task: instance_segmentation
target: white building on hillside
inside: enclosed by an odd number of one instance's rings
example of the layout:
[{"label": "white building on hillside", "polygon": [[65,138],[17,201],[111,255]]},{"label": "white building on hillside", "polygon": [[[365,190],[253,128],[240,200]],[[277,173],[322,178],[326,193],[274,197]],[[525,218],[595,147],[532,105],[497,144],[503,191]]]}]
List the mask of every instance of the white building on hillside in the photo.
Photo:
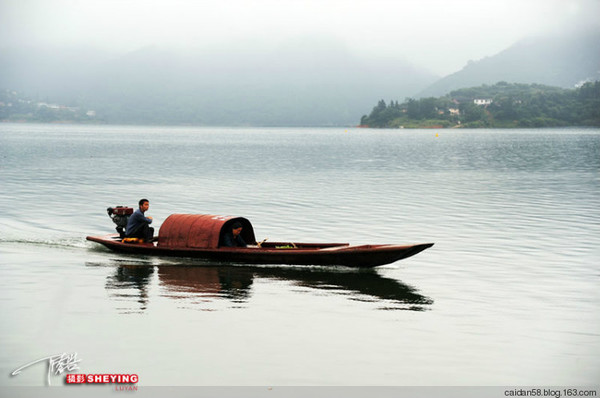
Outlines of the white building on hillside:
[{"label": "white building on hillside", "polygon": [[475,105],[481,105],[485,106],[489,105],[494,101],[491,99],[474,99],[473,101]]}]

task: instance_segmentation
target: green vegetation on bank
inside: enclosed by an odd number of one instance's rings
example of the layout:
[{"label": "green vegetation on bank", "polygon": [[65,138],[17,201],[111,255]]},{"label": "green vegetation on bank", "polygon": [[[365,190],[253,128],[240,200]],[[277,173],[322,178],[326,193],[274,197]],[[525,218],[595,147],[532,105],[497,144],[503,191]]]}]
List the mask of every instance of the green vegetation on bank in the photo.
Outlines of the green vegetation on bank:
[{"label": "green vegetation on bank", "polygon": [[600,126],[600,80],[592,83],[587,83],[576,89],[566,89],[535,84],[512,84],[501,82],[491,86],[486,85],[452,91],[445,96],[437,98],[432,97],[419,99],[408,98],[403,104],[393,100],[387,105],[383,99],[373,109],[370,115],[362,116],[360,125],[378,128],[440,128],[444,127],[489,128],[584,126]]}]

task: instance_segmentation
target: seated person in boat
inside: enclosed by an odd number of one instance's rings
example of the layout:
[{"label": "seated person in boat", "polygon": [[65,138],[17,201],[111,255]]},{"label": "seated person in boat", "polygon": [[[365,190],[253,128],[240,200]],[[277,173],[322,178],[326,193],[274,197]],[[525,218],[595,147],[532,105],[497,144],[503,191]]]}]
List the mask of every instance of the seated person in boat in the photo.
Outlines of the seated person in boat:
[{"label": "seated person in boat", "polygon": [[142,239],[146,242],[151,242],[154,234],[154,228],[149,226],[153,221],[152,217],[146,217],[144,213],[149,209],[149,202],[146,198],[139,201],[139,207],[130,217],[128,221],[125,234],[126,238],[138,238]]},{"label": "seated person in boat", "polygon": [[226,232],[223,237],[223,246],[230,247],[247,247],[246,243],[241,236],[242,226],[239,222],[235,222],[231,227],[231,230]]}]

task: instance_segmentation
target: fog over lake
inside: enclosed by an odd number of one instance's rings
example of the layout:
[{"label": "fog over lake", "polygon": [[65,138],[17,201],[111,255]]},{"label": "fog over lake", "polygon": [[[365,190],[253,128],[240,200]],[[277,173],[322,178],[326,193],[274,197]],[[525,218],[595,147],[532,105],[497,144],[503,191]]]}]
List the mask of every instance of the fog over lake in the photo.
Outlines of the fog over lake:
[{"label": "fog over lake", "polygon": [[[441,386],[493,386],[508,386],[503,396],[521,386],[560,386],[564,397],[570,387],[597,386],[600,372],[600,130],[596,128],[518,129],[354,129],[379,101],[446,95],[450,90],[487,84],[546,84],[569,90],[600,77],[600,2],[596,0],[227,0],[0,0],[0,225],[0,396],[46,396],[94,392],[118,394],[114,386],[64,386],[67,372],[55,372],[44,357],[78,353],[80,374],[137,374],[139,388],[161,386],[258,386],[269,398],[286,395],[276,388],[295,386],[418,386]],[[115,232],[106,207],[123,205],[135,207],[142,196],[148,198],[156,230],[171,213],[245,216],[251,221],[258,240],[366,244],[436,243],[433,247],[404,260],[366,271],[341,267],[225,264],[195,259],[123,255],[87,241],[84,237]]]},{"label": "fog over lake", "polygon": [[468,0],[446,1],[441,0],[377,1],[356,0],[350,3],[338,0],[281,1],[263,0],[250,2],[238,0],[224,2],[207,0],[197,1],[148,1],[136,0],[125,1],[19,0],[1,0],[0,5],[0,47],[28,46],[39,47],[63,47],[67,46],[100,48],[113,52],[126,52],[153,45],[174,49],[204,49],[209,52],[225,47],[259,54],[267,49],[281,45],[291,38],[310,37],[314,41],[330,38],[340,40],[352,51],[364,56],[383,56],[406,59],[411,63],[441,76],[456,72],[469,61],[492,55],[527,37],[551,32],[558,35],[575,27],[599,26],[600,4],[593,0],[501,0],[479,1]]}]

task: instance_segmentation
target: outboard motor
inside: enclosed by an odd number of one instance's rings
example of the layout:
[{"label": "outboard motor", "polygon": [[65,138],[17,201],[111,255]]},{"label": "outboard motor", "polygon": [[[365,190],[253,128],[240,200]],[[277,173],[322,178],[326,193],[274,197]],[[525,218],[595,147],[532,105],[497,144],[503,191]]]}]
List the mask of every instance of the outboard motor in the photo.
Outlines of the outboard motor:
[{"label": "outboard motor", "polygon": [[112,221],[117,225],[116,229],[122,239],[125,237],[125,229],[127,225],[129,217],[133,214],[134,210],[133,208],[124,206],[117,206],[113,208],[111,207],[107,208],[107,212]]}]

